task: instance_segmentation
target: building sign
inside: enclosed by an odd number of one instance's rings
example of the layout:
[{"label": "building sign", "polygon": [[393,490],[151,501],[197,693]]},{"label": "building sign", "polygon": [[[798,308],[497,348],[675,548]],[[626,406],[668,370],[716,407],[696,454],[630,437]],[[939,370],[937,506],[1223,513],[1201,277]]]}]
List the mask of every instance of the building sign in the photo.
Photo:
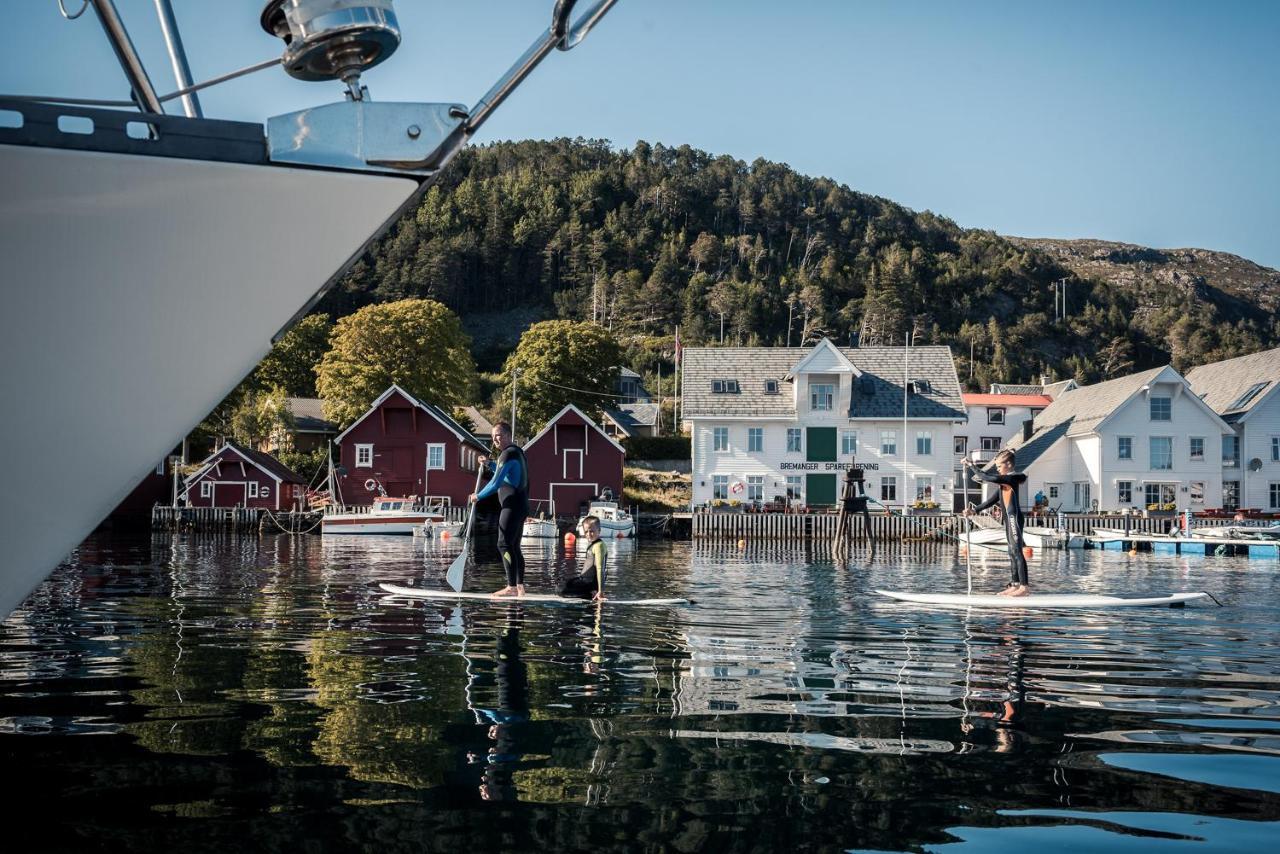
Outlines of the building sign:
[{"label": "building sign", "polygon": [[814,472],[819,471],[843,471],[853,468],[860,470],[879,470],[879,463],[871,463],[853,464],[837,462],[815,462],[781,462],[779,468],[784,471],[789,470]]}]

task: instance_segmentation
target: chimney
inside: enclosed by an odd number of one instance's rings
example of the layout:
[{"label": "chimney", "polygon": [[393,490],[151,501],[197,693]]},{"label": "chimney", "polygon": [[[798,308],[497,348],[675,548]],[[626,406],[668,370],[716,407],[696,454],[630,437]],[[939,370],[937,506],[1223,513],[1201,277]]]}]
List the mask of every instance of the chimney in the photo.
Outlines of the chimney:
[{"label": "chimney", "polygon": [[1024,442],[1030,439],[1034,431],[1032,419],[1022,421],[1022,436]]},{"label": "chimney", "polygon": [[1042,374],[1040,378],[1040,384],[1042,388],[1050,384],[1050,380],[1048,375],[1044,375]]}]

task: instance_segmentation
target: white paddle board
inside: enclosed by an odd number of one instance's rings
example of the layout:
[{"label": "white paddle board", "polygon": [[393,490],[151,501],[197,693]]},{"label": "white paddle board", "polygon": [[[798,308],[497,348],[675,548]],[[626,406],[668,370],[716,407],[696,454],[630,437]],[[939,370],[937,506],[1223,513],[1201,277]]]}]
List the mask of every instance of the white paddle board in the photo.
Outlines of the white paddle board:
[{"label": "white paddle board", "polygon": [[1167,606],[1208,598],[1208,594],[1203,592],[1180,593],[1161,595],[1042,594],[1031,594],[1019,597],[988,595],[913,593],[879,590],[879,594],[899,601],[947,607],[964,608],[1051,609],[1082,609]]},{"label": "white paddle board", "polygon": [[[527,594],[521,597],[511,596],[498,596],[494,594],[473,592],[455,592],[451,590],[430,589],[381,583],[380,588],[393,595],[416,598],[457,601],[461,600],[484,601],[496,603],[555,604],[591,604],[592,600],[576,597],[542,594]],[[651,606],[689,604],[689,600],[682,598],[663,598],[626,600],[606,598],[603,604],[612,605]]]}]

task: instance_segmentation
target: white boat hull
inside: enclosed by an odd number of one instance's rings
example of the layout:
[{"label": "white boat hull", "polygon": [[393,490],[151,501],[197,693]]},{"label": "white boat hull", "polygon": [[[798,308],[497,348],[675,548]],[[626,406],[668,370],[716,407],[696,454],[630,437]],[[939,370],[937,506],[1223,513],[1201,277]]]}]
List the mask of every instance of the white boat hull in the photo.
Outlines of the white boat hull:
[{"label": "white boat hull", "polygon": [[[1023,540],[1025,545],[1037,549],[1052,547],[1060,547],[1060,541],[1066,536],[1066,548],[1084,548],[1085,537],[1075,534],[1067,535],[1054,529],[1029,527],[1023,529]],[[986,546],[1003,546],[1008,542],[1003,528],[985,528],[961,533],[957,536],[962,542]]]},{"label": "white boat hull", "polygon": [[[418,182],[392,177],[0,144],[0,258],[4,258],[4,311],[0,313],[0,395],[14,407],[0,422],[0,443],[12,450],[9,472],[18,488],[0,491],[0,615],[7,614],[247,375],[270,348],[272,338],[411,196]],[[29,496],[52,490],[58,493],[57,513]]]},{"label": "white boat hull", "polygon": [[527,539],[558,539],[559,535],[558,527],[554,520],[531,519],[524,521],[523,532],[523,537]]},{"label": "white boat hull", "polygon": [[1033,594],[1020,597],[988,595],[942,594],[922,594],[877,590],[878,594],[902,602],[957,608],[1038,609],[1084,609],[1171,606],[1208,598],[1208,593],[1200,592],[1140,596],[1123,596],[1092,594]]}]

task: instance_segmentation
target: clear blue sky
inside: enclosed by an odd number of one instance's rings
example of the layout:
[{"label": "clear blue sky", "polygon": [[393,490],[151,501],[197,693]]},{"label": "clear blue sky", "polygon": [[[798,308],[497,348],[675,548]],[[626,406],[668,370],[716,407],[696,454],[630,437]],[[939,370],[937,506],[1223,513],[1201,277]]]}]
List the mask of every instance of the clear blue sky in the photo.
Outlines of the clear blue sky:
[{"label": "clear blue sky", "polygon": [[[1076,2],[1068,5],[1018,2],[756,2],[752,0],[622,0],[589,39],[572,53],[552,55],[485,128],[480,140],[572,136],[691,145],[745,159],[768,158],[919,209],[931,209],[964,225],[1024,236],[1097,237],[1160,247],[1196,246],[1232,252],[1280,268],[1280,2]],[[365,77],[376,99],[473,103],[546,24],[552,0],[396,0],[405,41],[392,59]],[[127,91],[91,10],[75,23],[61,20],[55,0],[12,0],[4,4],[10,38],[0,59],[6,93],[119,98]],[[279,54],[281,46],[257,27],[262,0],[173,0],[197,80]],[[338,98],[335,86],[298,83],[274,69],[202,94],[207,115],[251,121]],[[174,89],[151,0],[116,0],[161,92]]]}]

